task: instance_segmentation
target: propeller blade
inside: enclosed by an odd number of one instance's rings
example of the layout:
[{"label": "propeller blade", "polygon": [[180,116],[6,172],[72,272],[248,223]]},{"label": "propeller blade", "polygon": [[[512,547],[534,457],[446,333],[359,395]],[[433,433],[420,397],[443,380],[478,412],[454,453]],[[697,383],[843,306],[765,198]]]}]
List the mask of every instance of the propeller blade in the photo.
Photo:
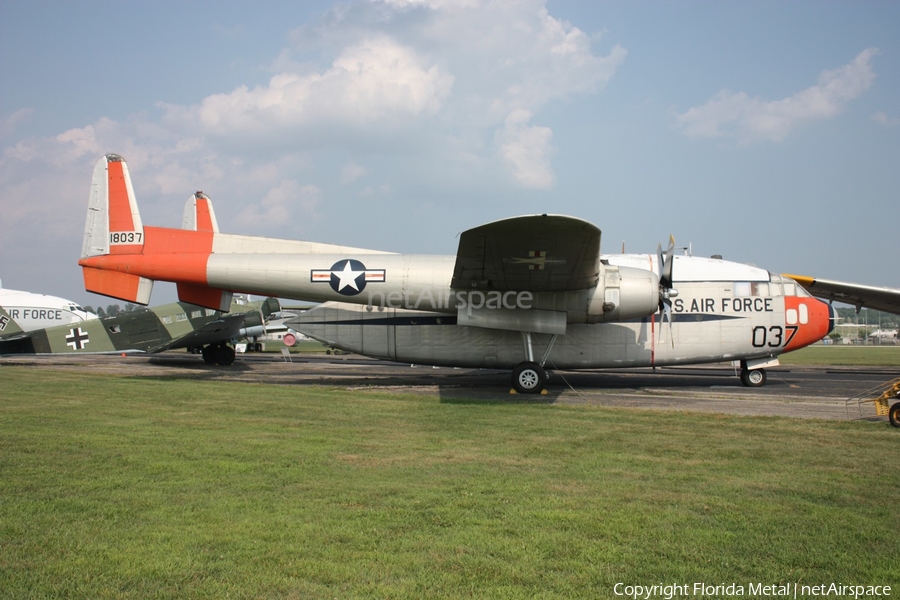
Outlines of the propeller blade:
[{"label": "propeller blade", "polygon": [[[670,288],[672,284],[672,271],[674,260],[674,254],[675,242],[674,237],[670,234],[669,242],[664,261],[660,257],[660,284],[665,286],[666,288]],[[658,244],[658,252],[662,258],[661,248]]]},{"label": "propeller blade", "polygon": [[664,302],[662,321],[660,328],[660,335],[665,325],[664,325],[668,320],[668,335],[671,347],[674,349],[674,340],[672,324],[673,320],[671,308],[672,304],[671,300],[667,298]]},{"label": "propeller blade", "polygon": [[674,260],[675,238],[670,234],[669,243],[664,256],[661,245],[662,244],[658,244],[657,253],[659,268],[660,306],[661,312],[661,318],[659,336],[661,341],[662,331],[665,325],[668,320],[669,340],[673,349],[674,347],[674,340],[672,324],[673,319],[672,314],[672,297],[677,295],[677,290],[672,289],[672,277]]}]

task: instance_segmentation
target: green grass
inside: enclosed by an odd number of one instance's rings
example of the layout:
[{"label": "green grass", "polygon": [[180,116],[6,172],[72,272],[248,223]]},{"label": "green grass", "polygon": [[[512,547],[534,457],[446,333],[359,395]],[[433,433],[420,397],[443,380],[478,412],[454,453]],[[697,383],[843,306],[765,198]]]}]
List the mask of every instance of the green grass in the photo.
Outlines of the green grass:
[{"label": "green grass", "polygon": [[856,366],[900,367],[900,346],[863,346],[841,345],[813,345],[796,351],[787,353],[779,356],[780,363],[787,365],[823,365]]},{"label": "green grass", "polygon": [[833,422],[624,410],[505,401],[485,403],[369,391],[41,372],[40,382],[28,367],[0,367],[0,587],[3,598],[441,598],[612,598],[616,582],[647,585],[677,582],[834,582],[897,585],[900,433],[883,422]]}]

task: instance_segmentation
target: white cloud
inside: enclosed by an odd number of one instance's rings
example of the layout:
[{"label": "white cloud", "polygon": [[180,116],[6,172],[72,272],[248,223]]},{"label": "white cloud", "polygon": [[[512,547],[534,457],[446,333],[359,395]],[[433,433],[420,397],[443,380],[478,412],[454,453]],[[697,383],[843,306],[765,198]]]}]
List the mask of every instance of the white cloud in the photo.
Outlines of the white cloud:
[{"label": "white cloud", "polygon": [[505,126],[498,136],[501,156],[512,166],[512,173],[518,183],[524,187],[542,189],[550,188],[554,182],[554,176],[549,157],[554,149],[551,144],[552,130],[546,127],[528,125],[532,115],[527,111],[520,109],[512,113],[506,120]]},{"label": "white cloud", "polygon": [[[315,26],[307,25],[293,32],[294,47],[284,49],[273,62],[281,70],[263,86],[242,86],[225,93],[213,94],[190,106],[164,105],[166,124],[235,145],[263,147],[269,152],[332,145],[355,150],[391,147],[394,151],[419,153],[426,139],[436,165],[464,157],[496,158],[483,156],[484,150],[497,149],[489,141],[505,131],[506,119],[518,109],[537,115],[549,102],[598,91],[610,81],[628,53],[617,45],[606,56],[593,53],[592,44],[597,40],[575,26],[549,15],[544,0],[515,2],[412,0],[343,4]],[[309,61],[310,48],[317,54],[330,51],[335,58],[319,69]],[[468,140],[467,147],[460,147],[460,140]]]},{"label": "white cloud", "polygon": [[34,113],[34,109],[30,108],[24,108],[14,112],[0,121],[0,137],[5,137],[11,135],[20,124],[30,121]]},{"label": "white cloud", "polygon": [[688,135],[698,137],[734,137],[744,141],[760,140],[781,141],[798,126],[807,122],[831,118],[840,113],[849,102],[869,89],[875,78],[870,62],[878,49],[870,48],[860,53],[852,62],[837,69],[823,72],[819,77],[817,84],[781,100],[766,101],[757,97],[752,99],[747,93],[722,90],[706,103],[676,115],[676,123]]},{"label": "white cloud", "polygon": [[878,111],[872,115],[872,119],[877,123],[884,126],[891,127],[895,126],[900,125],[900,118],[896,117],[889,117],[886,113],[882,111]]},{"label": "white cloud", "polygon": [[305,219],[315,219],[318,215],[318,208],[322,200],[322,191],[316,185],[302,185],[295,180],[284,179],[275,186],[269,189],[260,202],[249,205],[236,217],[237,221],[250,227],[279,227],[291,222],[296,216]]},{"label": "white cloud", "polygon": [[403,46],[386,36],[376,35],[344,49],[328,70],[320,73],[306,74],[283,72],[272,77],[267,85],[252,89],[242,86],[230,92],[208,96],[198,105],[187,107],[166,105],[168,120],[197,127],[203,131],[223,135],[239,132],[261,135],[286,127],[295,128],[317,126],[326,123],[364,127],[383,119],[434,115],[451,90],[454,78],[434,65],[429,65],[411,48]]},{"label": "white cloud", "polygon": [[341,170],[341,183],[345,185],[352,183],[367,174],[369,170],[359,165],[352,161],[350,161],[343,166]]}]

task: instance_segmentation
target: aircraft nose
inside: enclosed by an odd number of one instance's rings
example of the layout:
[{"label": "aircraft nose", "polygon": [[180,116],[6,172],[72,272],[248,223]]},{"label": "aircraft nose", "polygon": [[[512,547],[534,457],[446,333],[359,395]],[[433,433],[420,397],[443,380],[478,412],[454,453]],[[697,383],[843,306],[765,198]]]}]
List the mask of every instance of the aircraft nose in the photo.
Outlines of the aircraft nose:
[{"label": "aircraft nose", "polygon": [[795,333],[785,347],[785,351],[790,351],[798,349],[819,341],[833,330],[836,316],[834,309],[830,304],[811,297],[795,297],[785,297],[785,319],[788,330],[794,329]]}]

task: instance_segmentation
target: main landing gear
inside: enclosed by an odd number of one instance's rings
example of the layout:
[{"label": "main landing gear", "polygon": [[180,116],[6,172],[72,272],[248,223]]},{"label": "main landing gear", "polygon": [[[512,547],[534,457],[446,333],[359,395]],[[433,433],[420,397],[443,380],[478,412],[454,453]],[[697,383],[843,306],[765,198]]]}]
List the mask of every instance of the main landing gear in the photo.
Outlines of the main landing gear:
[{"label": "main landing gear", "polygon": [[223,366],[229,366],[235,362],[235,350],[230,346],[225,343],[219,343],[217,344],[211,344],[204,347],[201,352],[204,362],[208,364],[217,364]]},{"label": "main landing gear", "polygon": [[558,335],[553,335],[539,362],[534,361],[531,332],[522,332],[526,360],[516,365],[512,373],[512,386],[515,391],[522,394],[540,394],[544,389],[548,376],[543,366],[546,362]]},{"label": "main landing gear", "polygon": [[530,361],[525,361],[516,366],[512,375],[512,383],[513,387],[517,392],[522,394],[535,393],[540,393],[544,388],[547,378],[546,371],[537,363]]}]

